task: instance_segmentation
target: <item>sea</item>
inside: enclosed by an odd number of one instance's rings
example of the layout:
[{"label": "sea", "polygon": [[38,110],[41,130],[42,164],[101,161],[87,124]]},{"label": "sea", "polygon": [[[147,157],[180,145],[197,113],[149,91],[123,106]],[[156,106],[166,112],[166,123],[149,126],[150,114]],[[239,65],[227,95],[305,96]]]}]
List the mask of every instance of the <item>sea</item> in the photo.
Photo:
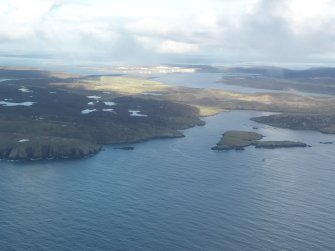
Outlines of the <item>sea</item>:
[{"label": "sea", "polygon": [[[313,131],[302,131],[276,128],[251,121],[251,117],[267,115],[271,113],[255,111],[232,111],[205,118],[206,125],[184,130],[185,138],[156,140],[133,144],[134,151],[117,150],[114,146],[105,146],[102,152],[91,158],[72,161],[39,161],[23,163],[0,162],[0,250],[176,250],[335,250],[335,144],[320,144],[325,141],[335,141],[335,135],[328,135]],[[223,132],[235,129],[253,131],[263,134],[267,140],[296,140],[310,144],[310,148],[257,149],[251,146],[242,151],[215,152],[210,150],[220,138]],[[196,87],[200,85],[217,86],[218,75],[203,78],[195,73],[182,73],[155,77],[160,81]]]}]

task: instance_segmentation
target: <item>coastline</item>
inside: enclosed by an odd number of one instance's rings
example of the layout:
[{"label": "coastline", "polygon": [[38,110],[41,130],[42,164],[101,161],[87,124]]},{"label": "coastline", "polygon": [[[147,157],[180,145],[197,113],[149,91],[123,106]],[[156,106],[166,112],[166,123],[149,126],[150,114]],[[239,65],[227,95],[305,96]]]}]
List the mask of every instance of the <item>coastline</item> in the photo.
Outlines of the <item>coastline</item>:
[{"label": "coastline", "polygon": [[[0,72],[1,77],[20,75],[21,79],[3,81],[0,87],[0,133],[5,135],[0,141],[0,154],[7,159],[76,159],[98,154],[104,145],[119,144],[131,144],[156,139],[175,138],[184,137],[182,130],[206,124],[200,119],[230,111],[243,110],[273,112],[298,112],[303,106],[302,117],[307,117],[309,109],[320,116],[324,116],[323,107],[328,111],[335,103],[335,98],[325,98],[303,97],[294,95],[263,93],[248,94],[219,90],[178,86],[171,86],[158,82],[141,78],[136,79],[126,76],[81,76],[42,71],[2,68]],[[32,142],[18,143],[26,139],[38,142],[37,147]],[[56,142],[49,142],[49,137],[62,142],[59,147]],[[282,99],[287,99],[288,103],[281,102]],[[62,152],[65,146],[68,152]],[[49,151],[56,146],[57,150]],[[76,142],[82,140],[87,143]],[[27,148],[20,146],[26,144]]]}]

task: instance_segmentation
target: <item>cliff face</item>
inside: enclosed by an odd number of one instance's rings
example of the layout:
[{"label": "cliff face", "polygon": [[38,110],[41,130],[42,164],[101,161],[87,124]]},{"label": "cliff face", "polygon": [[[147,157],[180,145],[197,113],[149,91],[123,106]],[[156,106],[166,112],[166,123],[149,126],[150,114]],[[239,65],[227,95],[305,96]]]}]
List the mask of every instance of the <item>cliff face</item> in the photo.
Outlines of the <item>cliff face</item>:
[{"label": "cliff face", "polygon": [[76,139],[71,139],[55,137],[39,137],[33,136],[29,138],[23,138],[16,134],[1,134],[0,145],[0,158],[10,160],[19,160],[23,161],[27,160],[48,159],[68,159],[66,158],[74,159],[81,158],[95,154],[101,150],[101,146],[97,144],[87,141]]}]

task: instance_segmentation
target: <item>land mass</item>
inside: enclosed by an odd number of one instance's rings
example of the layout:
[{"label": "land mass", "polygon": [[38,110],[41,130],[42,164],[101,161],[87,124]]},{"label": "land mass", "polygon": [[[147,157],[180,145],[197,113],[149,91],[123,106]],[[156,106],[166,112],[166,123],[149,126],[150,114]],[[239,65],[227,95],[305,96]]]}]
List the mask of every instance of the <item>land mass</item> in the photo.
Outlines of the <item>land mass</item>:
[{"label": "land mass", "polygon": [[228,150],[244,150],[244,148],[253,145],[257,148],[271,148],[296,147],[306,147],[307,144],[300,142],[290,141],[284,140],[286,141],[260,141],[264,136],[258,133],[245,131],[228,131],[223,134],[221,139],[215,146],[210,149],[219,151]]},{"label": "land mass", "polygon": [[271,126],[283,128],[305,130],[315,130],[324,133],[335,134],[335,114],[315,114],[293,113],[285,113],[283,114],[276,114],[267,116],[255,117],[250,119],[253,121],[266,124]]},{"label": "land mass", "polygon": [[285,91],[294,91],[307,92],[317,94],[335,95],[335,68],[329,67],[323,67],[300,70],[295,70],[277,67],[258,67],[225,67],[217,69],[217,72],[222,72],[223,76],[220,82],[226,84],[263,89]]},{"label": "land mass", "polygon": [[[0,84],[0,148],[0,158],[12,160],[79,158],[90,156],[100,151],[103,145],[136,142],[157,138],[171,138],[184,136],[180,130],[203,125],[202,116],[210,116],[226,110],[257,110],[292,114],[299,113],[303,119],[312,114],[319,117],[332,116],[335,105],[335,97],[313,97],[274,93],[261,93],[249,94],[210,89],[173,86],[166,85],[146,78],[115,75],[84,76],[27,69],[13,69],[9,67],[0,69],[0,76],[3,80]],[[327,118],[324,132],[335,133],[335,121]]]}]

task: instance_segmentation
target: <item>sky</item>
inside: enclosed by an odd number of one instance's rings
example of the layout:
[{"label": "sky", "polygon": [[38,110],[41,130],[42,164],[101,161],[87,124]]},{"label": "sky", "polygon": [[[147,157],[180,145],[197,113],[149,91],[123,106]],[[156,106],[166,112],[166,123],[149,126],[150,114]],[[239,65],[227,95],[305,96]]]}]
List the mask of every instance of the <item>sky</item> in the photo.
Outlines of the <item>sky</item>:
[{"label": "sky", "polygon": [[217,62],[249,62],[253,61],[270,62],[335,62],[335,0],[164,0],[39,0],[0,0],[0,55],[36,55],[43,57],[102,60],[126,63],[155,63],[166,62],[173,63],[181,60],[200,63]]}]

